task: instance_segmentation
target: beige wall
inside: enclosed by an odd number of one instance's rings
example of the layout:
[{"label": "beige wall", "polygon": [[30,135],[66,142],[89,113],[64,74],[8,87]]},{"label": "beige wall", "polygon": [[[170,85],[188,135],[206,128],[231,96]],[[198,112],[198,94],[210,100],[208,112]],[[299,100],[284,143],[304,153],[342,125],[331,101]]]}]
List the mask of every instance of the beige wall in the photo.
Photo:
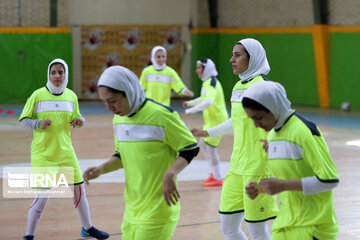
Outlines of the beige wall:
[{"label": "beige wall", "polygon": [[[229,27],[278,27],[301,26],[308,26],[314,23],[312,0],[230,0],[218,0],[218,27],[228,28]],[[210,22],[208,0],[197,0],[192,2],[192,18],[194,27],[210,27]]]},{"label": "beige wall", "polygon": [[[0,0],[0,27],[10,27],[19,26],[24,27],[39,26],[48,27],[50,24],[50,0]],[[69,26],[68,18],[69,20],[68,11],[69,0],[57,0],[57,5],[58,9],[57,16],[58,26]]]},{"label": "beige wall", "polygon": [[200,27],[205,28],[210,27],[210,18],[209,11],[208,0],[193,0],[195,1],[191,1],[191,20],[193,27]]},{"label": "beige wall", "polygon": [[330,0],[329,3],[329,23],[330,25],[349,26],[355,26],[353,25],[359,26],[360,24],[360,1],[358,0]]},{"label": "beige wall", "polygon": [[187,24],[190,17],[189,8],[190,10],[190,0],[120,0],[70,0],[70,24],[77,24]]},{"label": "beige wall", "polygon": [[312,0],[273,0],[269,1],[263,0],[221,0],[219,3],[219,20],[218,27],[277,27],[300,26],[308,26],[314,24],[313,15]]},{"label": "beige wall", "polygon": [[19,1],[15,0],[0,0],[0,26],[10,27],[13,26],[48,26],[50,23],[50,11],[49,13],[50,5],[50,0],[40,0],[34,1],[24,0]]},{"label": "beige wall", "polygon": [[[73,69],[74,89],[79,95],[81,91],[81,51],[80,40],[82,24],[181,24],[183,28],[183,40],[187,49],[191,50],[189,26],[191,21],[193,27],[210,27],[208,0],[58,0],[58,26],[70,27],[73,38]],[[313,0],[218,0],[218,27],[278,27],[309,26],[314,24]],[[23,26],[50,26],[50,0],[0,0],[0,27]],[[329,25],[360,25],[360,0],[329,0]],[[190,85],[190,51],[185,52],[181,74],[186,84]]]}]

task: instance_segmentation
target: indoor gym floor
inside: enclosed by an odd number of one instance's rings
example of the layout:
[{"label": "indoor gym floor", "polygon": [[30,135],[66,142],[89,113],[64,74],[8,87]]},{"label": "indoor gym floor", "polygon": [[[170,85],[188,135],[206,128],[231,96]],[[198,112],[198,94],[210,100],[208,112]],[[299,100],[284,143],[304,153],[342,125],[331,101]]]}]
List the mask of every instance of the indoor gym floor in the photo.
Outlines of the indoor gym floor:
[{"label": "indoor gym floor", "polygon": [[[340,184],[334,191],[334,201],[340,229],[338,239],[343,240],[349,240],[360,239],[360,192],[356,186],[358,184],[356,179],[360,179],[360,113],[345,113],[338,111],[327,111],[310,108],[301,108],[300,112],[319,125],[326,139],[340,176]],[[176,240],[205,239],[224,239],[220,227],[218,208],[222,188],[214,187],[203,188],[201,179],[207,176],[209,168],[201,152],[192,164],[188,166],[187,172],[181,173],[179,177],[179,185],[182,207],[180,220],[172,239]],[[114,150],[113,140],[112,117],[101,103],[84,103],[80,102],[80,109],[87,121],[85,128],[72,130],[73,144],[82,169],[90,166],[97,165],[113,154]],[[93,225],[111,234],[110,239],[121,239],[121,224],[124,207],[122,172],[107,176],[102,176],[103,180],[99,182],[94,182],[86,187]],[[32,131],[24,128],[18,124],[17,118],[21,112],[22,106],[4,105],[0,107],[6,110],[11,109],[15,111],[15,115],[0,114],[0,175],[2,176],[2,168],[6,166],[29,166]],[[80,223],[71,199],[51,199],[47,205],[36,233],[36,240],[71,240],[80,239]],[[8,199],[0,196],[0,239],[8,240],[13,239],[21,239],[26,230],[28,208],[34,199]],[[232,148],[233,138],[232,133],[224,136],[218,149],[223,164],[222,168],[224,173],[228,170]],[[201,127],[203,122],[201,114],[185,116],[181,107],[181,102],[175,102],[174,106],[179,112],[186,125],[190,128]],[[246,224],[242,225],[247,236]],[[0,186],[2,192],[2,177]]]}]

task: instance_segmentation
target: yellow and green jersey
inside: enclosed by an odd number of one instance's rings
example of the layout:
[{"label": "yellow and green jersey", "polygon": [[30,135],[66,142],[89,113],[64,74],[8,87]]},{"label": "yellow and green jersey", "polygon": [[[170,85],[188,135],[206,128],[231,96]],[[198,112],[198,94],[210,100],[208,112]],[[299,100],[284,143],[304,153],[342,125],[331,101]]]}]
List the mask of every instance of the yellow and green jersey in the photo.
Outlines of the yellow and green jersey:
[{"label": "yellow and green jersey", "polygon": [[152,65],[147,67],[143,70],[139,80],[145,91],[146,97],[154,100],[166,106],[170,106],[171,90],[173,90],[180,95],[182,89],[186,88],[180,77],[175,70],[168,66],[161,70],[156,70]]},{"label": "yellow and green jersey", "polygon": [[219,81],[214,77],[212,77],[203,82],[201,90],[201,95],[202,101],[208,99],[212,101],[212,105],[203,111],[204,125],[203,129],[206,130],[209,128],[213,127],[224,122],[228,119],[228,113],[227,113],[225,100],[222,87]]},{"label": "yellow and green jersey", "polygon": [[[44,120],[51,120],[51,124],[46,130],[37,128],[33,130],[33,138],[31,146],[31,158],[32,166],[40,167],[63,166],[74,166],[78,172],[79,171],[77,159],[72,144],[70,127],[70,123],[75,119],[82,116],[79,111],[78,99],[74,92],[67,88],[61,95],[54,95],[48,91],[45,87],[36,90],[28,99],[19,118],[20,121],[25,118]],[[75,183],[82,180],[80,171],[80,177],[76,172],[75,175]]]},{"label": "yellow and green jersey", "polygon": [[230,171],[242,175],[267,175],[271,173],[267,165],[267,155],[262,149],[263,144],[260,139],[267,139],[267,133],[263,129],[255,127],[253,120],[248,117],[241,103],[244,93],[250,85],[256,82],[264,80],[262,76],[258,75],[250,81],[244,84],[238,81],[234,87],[232,92],[231,103],[231,113],[234,136],[233,152],[231,158],[231,162]]},{"label": "yellow and green jersey", "polygon": [[169,108],[155,102],[147,98],[139,111],[131,117],[115,115],[113,120],[116,150],[120,155],[125,173],[126,179],[125,193],[124,194],[126,205],[124,219],[128,222],[134,224],[160,224],[178,221],[180,210],[180,204],[178,203],[170,207],[166,204],[162,191],[162,186],[163,176],[165,172],[173,163],[176,159],[179,151],[186,150],[190,150],[198,147],[196,140],[180,118],[178,113]]},{"label": "yellow and green jersey", "polygon": [[[268,152],[268,163],[271,170],[278,179],[299,179],[316,175],[321,182],[338,182],[338,174],[330,155],[329,150],[321,133],[315,124],[305,119],[300,115],[294,112],[280,130],[271,130],[268,136],[269,147]],[[300,191],[285,191],[280,193],[280,212],[273,225],[273,231],[277,231],[283,229],[289,229],[295,227],[306,227],[313,226],[313,232],[314,236],[320,239],[334,239],[338,231],[338,226],[333,203],[333,190],[312,195],[305,195]]]}]

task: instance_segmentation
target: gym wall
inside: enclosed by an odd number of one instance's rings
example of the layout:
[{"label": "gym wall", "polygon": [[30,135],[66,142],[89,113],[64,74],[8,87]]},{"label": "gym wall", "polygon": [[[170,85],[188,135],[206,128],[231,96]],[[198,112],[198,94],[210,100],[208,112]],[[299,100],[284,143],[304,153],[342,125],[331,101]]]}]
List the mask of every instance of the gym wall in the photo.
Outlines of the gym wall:
[{"label": "gym wall", "polygon": [[[288,1],[284,0],[185,0],[181,1],[173,0],[51,0],[1,0],[0,5],[0,27],[29,27],[38,26],[49,27],[54,18],[54,13],[50,11],[51,4],[56,4],[56,19],[57,27],[69,27],[72,41],[73,88],[77,94],[81,94],[81,25],[112,24],[178,24],[182,25],[183,55],[181,74],[185,83],[193,85],[193,90],[198,91],[199,81],[195,75],[195,60],[199,57],[211,57],[218,66],[221,80],[226,82],[224,86],[227,96],[237,78],[231,72],[229,61],[231,50],[235,42],[245,37],[254,37],[260,40],[266,49],[271,67],[269,78],[284,84],[293,103],[306,105],[338,108],[341,102],[349,101],[353,108],[360,108],[357,91],[360,82],[356,75],[358,50],[357,45],[360,32],[356,26],[360,26],[360,0],[328,0],[327,13],[328,25],[324,26],[315,25],[314,3],[320,0],[305,1],[301,0]],[[216,22],[217,31],[199,30],[214,27],[211,19]],[[311,28],[311,30],[296,32],[296,28]],[[231,32],[222,31],[229,28],[236,29]],[[1,65],[0,72],[7,70]],[[267,30],[276,28],[276,33]],[[293,29],[291,33],[287,32],[289,28]],[[8,58],[1,53],[0,57]],[[21,77],[13,79],[20,81]]]}]

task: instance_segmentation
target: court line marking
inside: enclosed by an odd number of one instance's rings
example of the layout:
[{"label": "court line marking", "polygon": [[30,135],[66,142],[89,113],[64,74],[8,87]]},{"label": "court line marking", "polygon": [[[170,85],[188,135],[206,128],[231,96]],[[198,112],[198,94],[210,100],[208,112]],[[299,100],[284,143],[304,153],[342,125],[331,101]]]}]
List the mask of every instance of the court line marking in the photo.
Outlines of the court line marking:
[{"label": "court line marking", "polygon": [[[185,181],[204,180],[209,176],[210,168],[208,161],[204,160],[193,160],[178,176],[178,181]],[[120,182],[125,183],[125,176],[123,168],[118,170],[110,173],[105,174],[101,176],[97,179],[91,180],[91,182],[98,182],[115,183]],[[88,168],[94,166],[98,166],[109,159],[80,159],[79,163],[81,171],[84,172]],[[0,177],[4,178],[2,169],[5,167],[30,167],[32,163],[18,163],[14,164],[0,165]],[[228,171],[230,167],[230,162],[221,162],[221,170],[224,177]]]}]

